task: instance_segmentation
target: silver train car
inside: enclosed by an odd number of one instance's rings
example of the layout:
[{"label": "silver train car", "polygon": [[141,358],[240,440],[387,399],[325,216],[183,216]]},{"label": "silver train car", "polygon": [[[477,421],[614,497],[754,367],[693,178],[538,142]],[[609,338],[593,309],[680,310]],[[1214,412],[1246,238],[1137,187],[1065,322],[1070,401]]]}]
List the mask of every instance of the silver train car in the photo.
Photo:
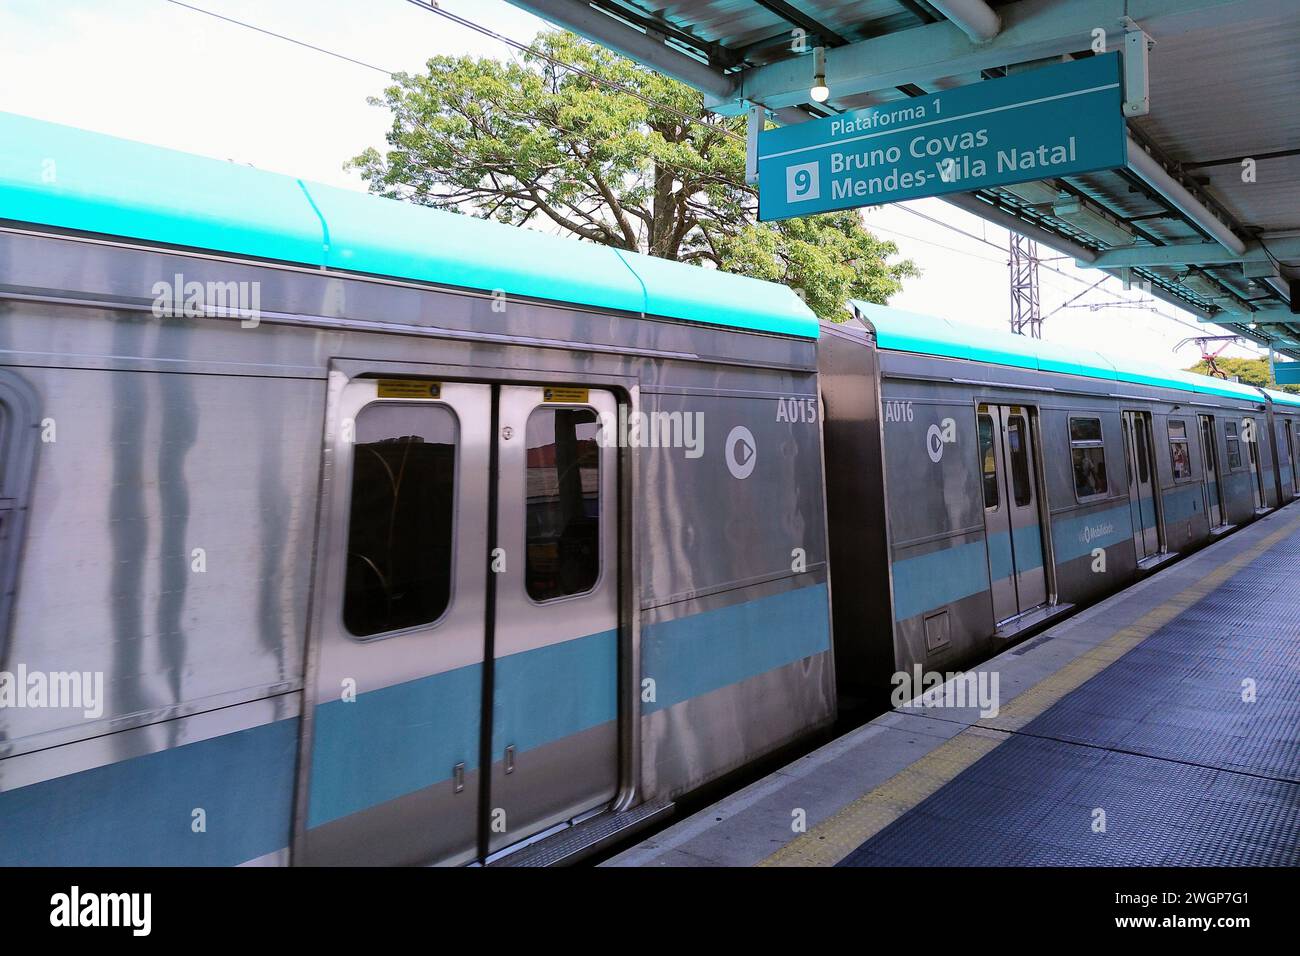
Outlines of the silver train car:
[{"label": "silver train car", "polygon": [[[946,673],[985,659],[1031,632],[1297,497],[1300,397],[919,315],[868,303],[854,303],[854,321],[824,327],[818,349],[823,397],[836,665],[840,698],[874,700],[889,690],[893,674]],[[889,582],[887,587],[862,588],[861,581]]]},{"label": "silver train car", "polygon": [[[570,844],[536,842],[529,852],[559,855],[651,818],[673,798],[834,720],[815,319],[786,288],[5,115],[0,118],[0,422],[5,613],[0,686],[0,864],[397,864],[485,862],[561,827]],[[32,692],[33,682],[61,684],[59,696]]]},{"label": "silver train car", "polygon": [[862,303],[845,325],[819,324],[794,293],[779,287],[7,115],[0,117],[0,549],[0,865],[504,864],[569,860],[661,817],[678,798],[831,725],[843,709],[883,704],[896,671],[958,669],[1294,496],[1300,403],[1290,396],[1087,356]]}]

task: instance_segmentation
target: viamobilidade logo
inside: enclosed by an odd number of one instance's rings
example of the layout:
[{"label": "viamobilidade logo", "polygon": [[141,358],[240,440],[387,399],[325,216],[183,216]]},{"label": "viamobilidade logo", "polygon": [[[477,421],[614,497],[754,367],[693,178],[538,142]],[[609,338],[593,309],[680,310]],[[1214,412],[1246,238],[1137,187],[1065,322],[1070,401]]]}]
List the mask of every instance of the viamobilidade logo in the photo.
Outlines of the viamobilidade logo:
[{"label": "viamobilidade logo", "polygon": [[51,897],[50,925],[56,927],[114,927],[131,928],[133,936],[148,936],[151,931],[151,893],[82,893],[77,885],[73,885],[68,893],[58,893]]},{"label": "viamobilidade logo", "polygon": [[1079,540],[1085,545],[1090,544],[1094,541],[1114,534],[1115,529],[1113,523],[1106,522],[1101,524],[1085,526],[1079,533]]}]

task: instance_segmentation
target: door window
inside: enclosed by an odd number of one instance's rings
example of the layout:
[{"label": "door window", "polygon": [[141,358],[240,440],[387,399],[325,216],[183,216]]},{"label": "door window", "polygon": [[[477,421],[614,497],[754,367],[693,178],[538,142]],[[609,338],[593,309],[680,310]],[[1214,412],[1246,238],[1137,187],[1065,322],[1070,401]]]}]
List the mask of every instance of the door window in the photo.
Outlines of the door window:
[{"label": "door window", "polygon": [[423,403],[404,404],[383,402],[366,406],[356,417],[343,616],[348,631],[359,638],[435,622],[448,607],[451,591],[453,500],[457,424],[454,415],[445,406]]},{"label": "door window", "polygon": [[560,408],[540,407],[530,414],[527,425],[526,526],[526,587],[529,597],[540,602],[590,591],[595,585],[600,573],[600,448],[597,439],[598,419],[594,410],[587,408]]},{"label": "door window", "polygon": [[978,414],[978,430],[984,503],[985,510],[995,510],[999,505],[999,496],[994,445],[994,425],[992,417],[986,414]]},{"label": "door window", "polygon": [[1018,415],[1008,416],[1007,425],[1008,443],[1011,461],[1012,494],[1016,507],[1028,506],[1032,500],[1029,468],[1028,443],[1024,418]]},{"label": "door window", "polygon": [[1146,431],[1143,420],[1135,418],[1133,424],[1139,481],[1140,484],[1147,484],[1150,480]]}]

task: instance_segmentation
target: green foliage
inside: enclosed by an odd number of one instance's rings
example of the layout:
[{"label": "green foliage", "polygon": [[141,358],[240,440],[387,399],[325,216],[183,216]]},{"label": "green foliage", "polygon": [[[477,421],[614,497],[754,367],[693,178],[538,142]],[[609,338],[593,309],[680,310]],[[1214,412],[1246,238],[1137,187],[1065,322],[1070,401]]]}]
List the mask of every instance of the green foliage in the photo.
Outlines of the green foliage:
[{"label": "green foliage", "polygon": [[[844,303],[852,297],[883,303],[901,288],[901,279],[920,274],[909,260],[889,262],[897,247],[868,233],[856,212],[833,213],[772,224],[756,223],[757,192],[744,182],[744,118],[720,117],[705,110],[701,93],[567,32],[542,32],[532,46],[539,52],[514,60],[441,56],[430,59],[424,75],[396,74],[395,83],[369,102],[387,107],[394,115],[386,153],[370,148],[350,161],[376,193],[521,226],[532,223],[606,245],[784,283],[799,291],[818,316],[842,321]],[[591,77],[620,84],[615,90]]]},{"label": "green foliage", "polygon": [[[1214,361],[1220,372],[1225,373],[1228,377],[1237,376],[1241,382],[1251,385],[1270,387],[1300,395],[1300,386],[1294,385],[1271,386],[1269,378],[1268,358],[1232,358],[1220,357]],[[1212,375],[1213,371],[1207,362],[1203,360],[1187,370],[1205,375]]]}]

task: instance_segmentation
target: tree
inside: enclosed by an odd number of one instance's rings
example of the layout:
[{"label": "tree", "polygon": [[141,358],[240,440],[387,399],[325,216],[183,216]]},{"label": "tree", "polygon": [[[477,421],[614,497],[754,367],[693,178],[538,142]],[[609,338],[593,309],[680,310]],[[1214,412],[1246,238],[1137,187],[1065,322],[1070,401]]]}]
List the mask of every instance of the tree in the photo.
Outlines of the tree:
[{"label": "tree", "polygon": [[350,161],[376,193],[441,208],[464,211],[517,226],[535,224],[597,243],[784,283],[800,291],[817,315],[842,321],[844,302],[853,297],[883,303],[901,287],[901,279],[920,273],[909,260],[890,262],[898,248],[866,231],[856,211],[833,213],[772,224],[756,223],[757,191],[745,183],[745,119],[710,114],[700,92],[565,31],[540,33],[531,52],[516,60],[441,56],[428,60],[426,75],[399,74],[373,105],[385,105],[394,115],[384,154],[371,147]]},{"label": "tree", "polygon": [[[1268,360],[1264,358],[1244,358],[1218,357],[1215,361],[1219,369],[1230,377],[1237,376],[1242,383],[1259,386],[1274,387],[1284,391],[1300,394],[1300,386],[1292,385],[1270,386]],[[1209,364],[1204,359],[1187,370],[1205,375],[1213,374]]]}]

